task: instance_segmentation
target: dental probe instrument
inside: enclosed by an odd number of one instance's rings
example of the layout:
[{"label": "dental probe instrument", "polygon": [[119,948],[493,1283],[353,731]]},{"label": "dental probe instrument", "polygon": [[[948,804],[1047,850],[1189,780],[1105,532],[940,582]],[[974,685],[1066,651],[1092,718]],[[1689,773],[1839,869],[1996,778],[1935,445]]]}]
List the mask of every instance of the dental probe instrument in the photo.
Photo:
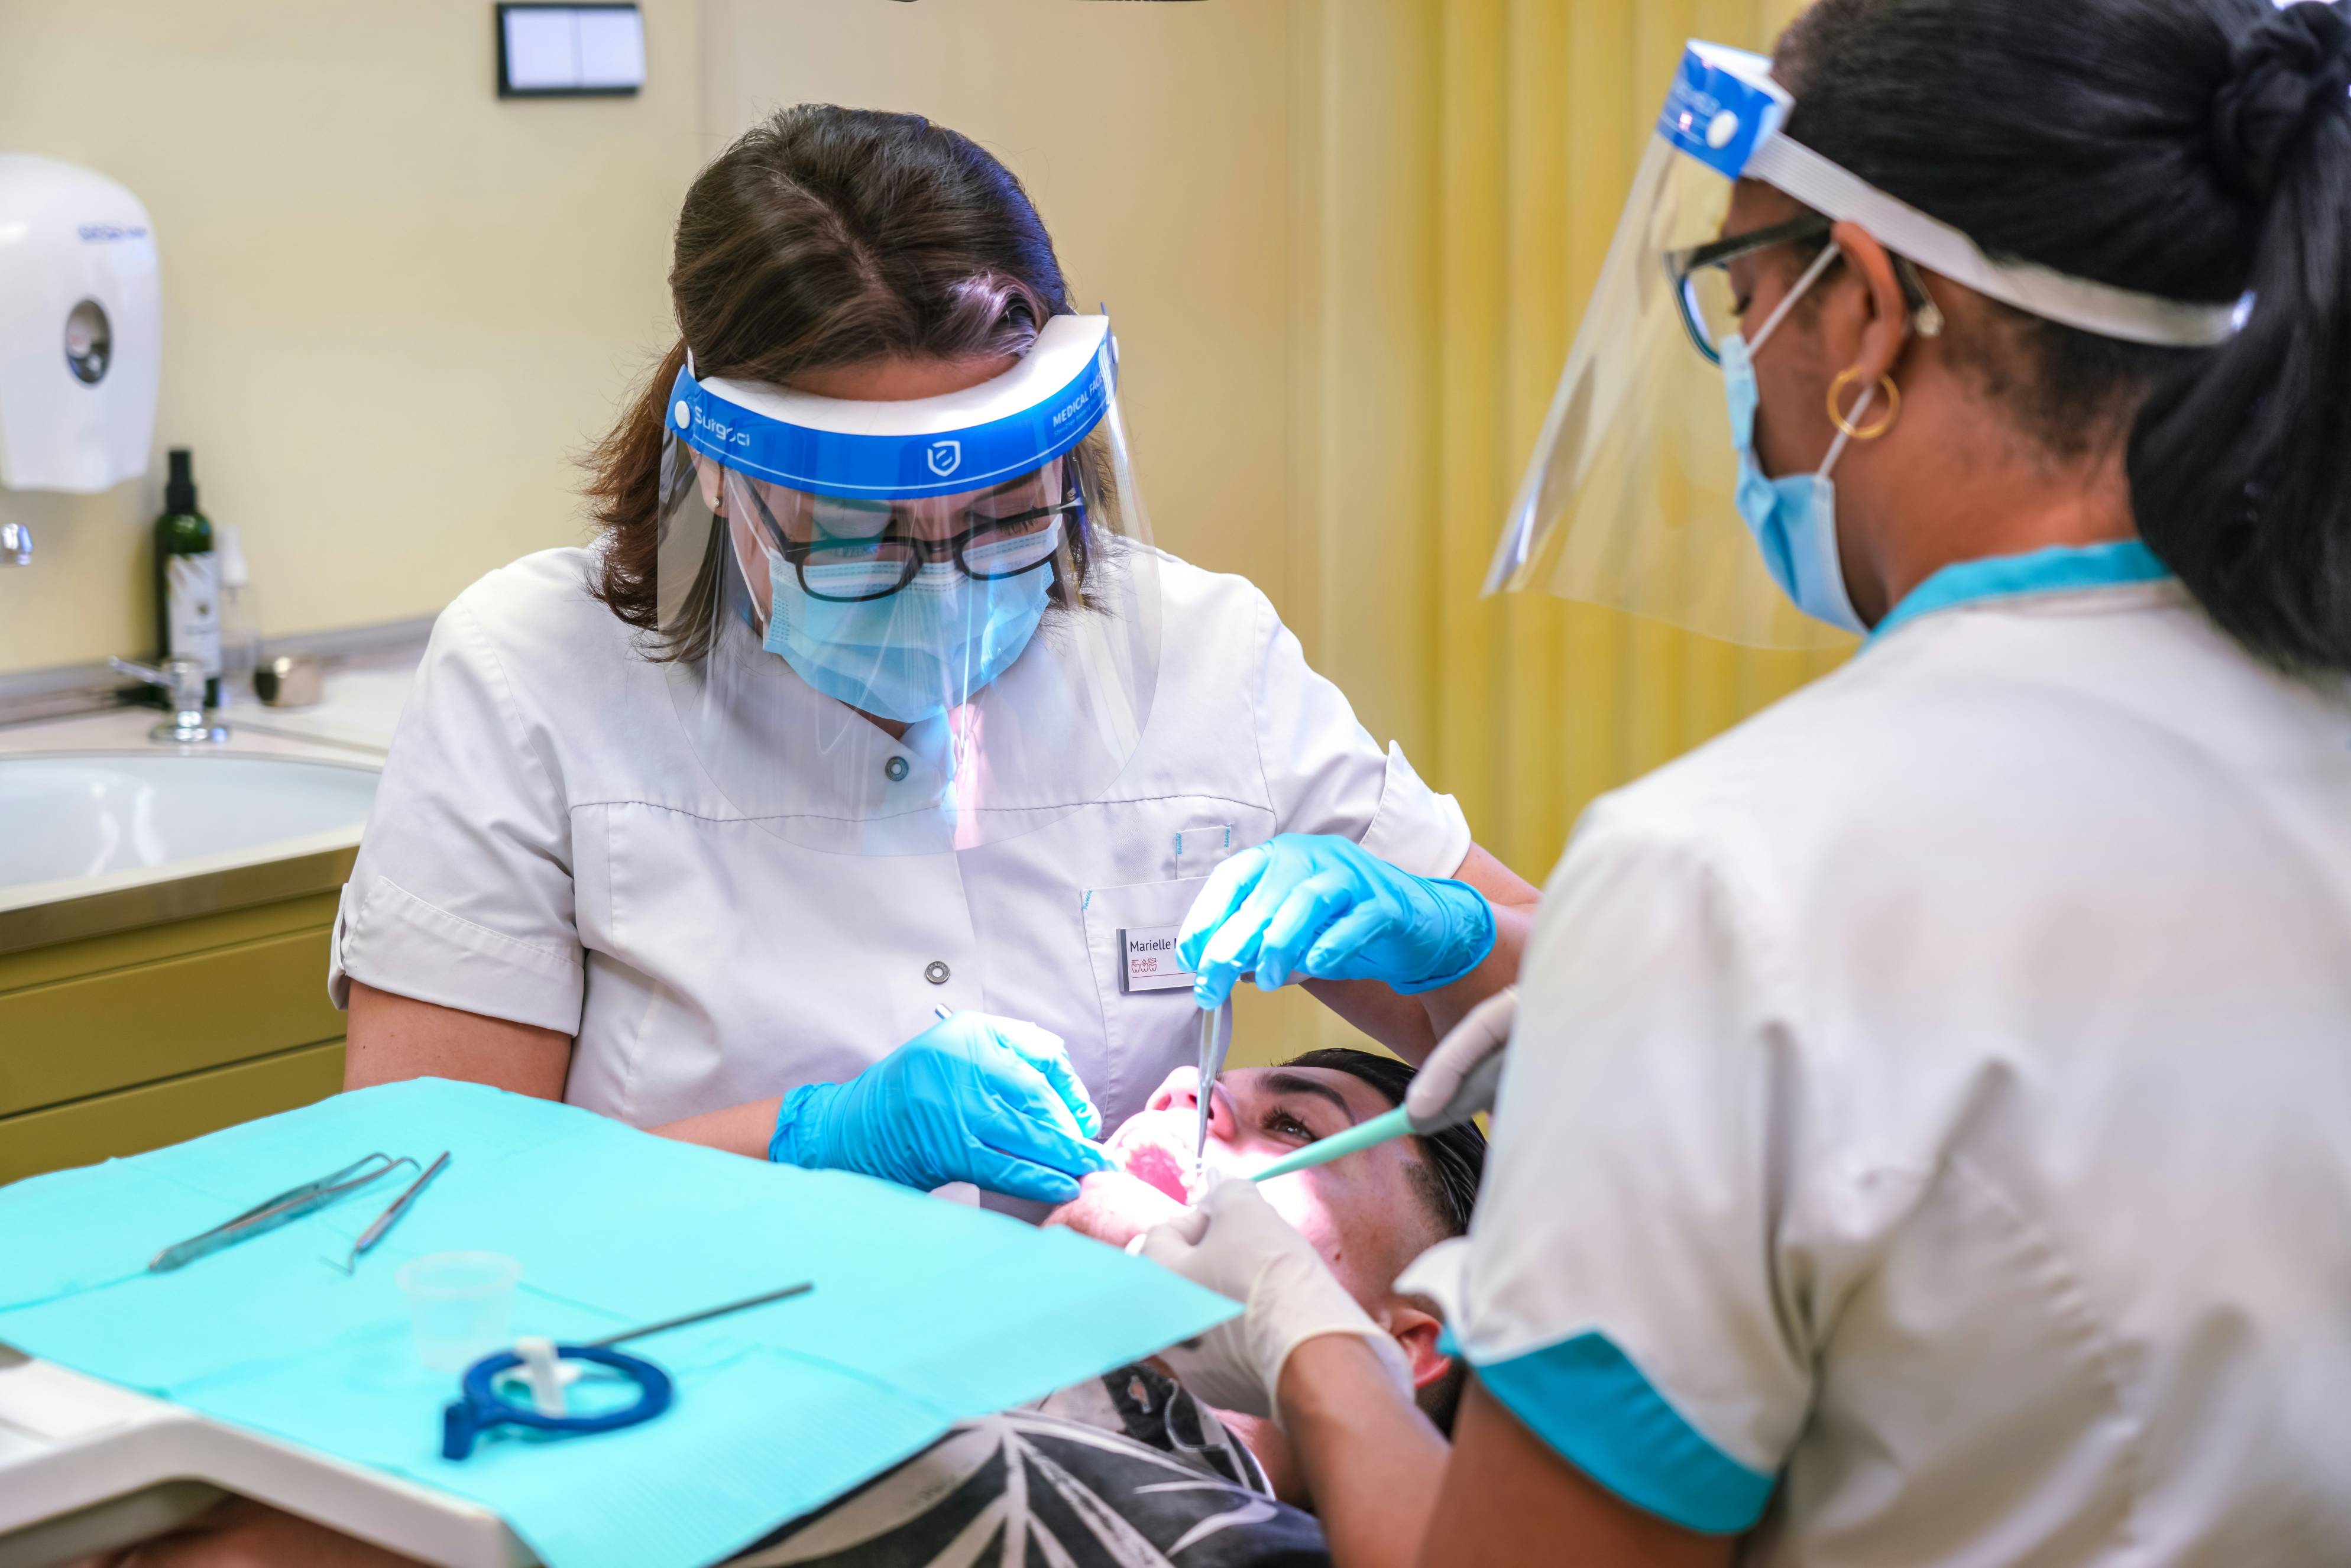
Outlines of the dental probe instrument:
[{"label": "dental probe instrument", "polygon": [[1468,1122],[1493,1106],[1504,1053],[1498,1050],[1466,1075],[1460,1086],[1436,1116],[1416,1123],[1403,1104],[1326,1138],[1319,1139],[1251,1174],[1251,1180],[1259,1182],[1332,1162],[1350,1154],[1405,1134],[1431,1134]]},{"label": "dental probe instrument", "polygon": [[1196,1130],[1193,1185],[1196,1186],[1205,1171],[1205,1148],[1213,1110],[1213,1092],[1228,1054],[1232,1036],[1231,1006],[1229,995],[1217,1009],[1202,1010],[1201,1016],[1196,1093]]},{"label": "dental probe instrument", "polygon": [[356,1239],[347,1260],[337,1265],[348,1275],[355,1272],[357,1261],[388,1233],[428,1185],[446,1167],[451,1159],[451,1152],[444,1150]]}]

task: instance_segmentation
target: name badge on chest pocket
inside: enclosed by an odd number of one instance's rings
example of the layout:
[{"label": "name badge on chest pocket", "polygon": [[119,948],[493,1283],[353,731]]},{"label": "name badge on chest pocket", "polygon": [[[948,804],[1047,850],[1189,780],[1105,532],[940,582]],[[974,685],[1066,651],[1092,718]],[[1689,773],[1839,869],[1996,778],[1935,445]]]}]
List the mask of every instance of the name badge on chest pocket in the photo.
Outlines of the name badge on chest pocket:
[{"label": "name badge on chest pocket", "polygon": [[[1116,928],[1119,989],[1127,994],[1190,988],[1196,972],[1183,962],[1177,949],[1178,925],[1128,925]],[[1174,864],[1178,884],[1196,894],[1210,868],[1231,853],[1235,831],[1229,823],[1215,823],[1189,827],[1173,834]]]},{"label": "name badge on chest pocket", "polygon": [[1180,925],[1122,927],[1117,931],[1120,989],[1131,993],[1190,988],[1195,972],[1183,963],[1176,945]]}]

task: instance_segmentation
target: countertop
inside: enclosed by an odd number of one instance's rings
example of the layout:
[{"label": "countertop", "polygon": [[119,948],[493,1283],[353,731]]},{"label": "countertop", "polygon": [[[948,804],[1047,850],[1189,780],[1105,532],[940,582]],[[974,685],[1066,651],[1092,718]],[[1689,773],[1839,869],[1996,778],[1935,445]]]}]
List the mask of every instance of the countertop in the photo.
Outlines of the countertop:
[{"label": "countertop", "polygon": [[[339,887],[365,824],[361,819],[329,831],[68,880],[0,886],[0,954]],[[274,709],[249,699],[226,705],[214,716],[232,732],[227,741],[180,747],[149,738],[160,711],[131,706],[0,726],[0,765],[14,757],[198,755],[272,758],[380,769],[413,677],[415,653],[326,672],[322,702],[303,709]]]}]

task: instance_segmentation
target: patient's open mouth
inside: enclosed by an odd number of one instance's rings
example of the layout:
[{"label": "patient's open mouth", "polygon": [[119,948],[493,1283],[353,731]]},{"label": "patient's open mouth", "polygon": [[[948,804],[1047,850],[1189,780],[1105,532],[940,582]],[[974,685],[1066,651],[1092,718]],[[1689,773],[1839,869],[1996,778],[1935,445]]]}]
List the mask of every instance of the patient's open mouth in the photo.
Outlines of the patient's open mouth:
[{"label": "patient's open mouth", "polygon": [[1143,1143],[1123,1151],[1124,1166],[1129,1174],[1163,1192],[1179,1204],[1189,1204],[1189,1197],[1182,1168],[1175,1155],[1157,1144]]}]

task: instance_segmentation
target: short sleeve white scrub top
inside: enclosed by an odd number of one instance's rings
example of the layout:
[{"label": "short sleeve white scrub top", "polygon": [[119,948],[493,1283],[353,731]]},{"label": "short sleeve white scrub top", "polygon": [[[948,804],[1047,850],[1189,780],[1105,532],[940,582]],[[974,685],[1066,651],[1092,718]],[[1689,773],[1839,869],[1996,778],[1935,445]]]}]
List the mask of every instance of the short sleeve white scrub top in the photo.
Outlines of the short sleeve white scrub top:
[{"label": "short sleeve white scrub top", "polygon": [[1578,1469],[1640,1507],[1703,1531],[1761,1530],[1746,1561],[1813,1565],[2274,1563],[2351,1561],[2351,686],[2292,682],[2243,656],[2168,580],[1980,599],[1910,617],[1817,685],[1590,810],[1552,880],[1528,954],[1485,1189],[1462,1258],[1452,1331],[1488,1388]]},{"label": "short sleeve white scrub top", "polygon": [[1196,1012],[1187,989],[1130,992],[1121,988],[1119,931],[1176,925],[1217,862],[1280,831],[1340,833],[1420,875],[1452,874],[1471,842],[1460,808],[1420,781],[1399,750],[1376,746],[1335,686],[1314,673],[1263,595],[1243,580],[1162,561],[1163,653],[1148,723],[1136,752],[1102,800],[1023,836],[952,853],[860,857],[805,850],[748,821],[710,784],[679,730],[662,671],[634,651],[635,632],[589,595],[595,553],[564,549],[528,557],[475,583],[439,619],[400,726],[338,919],[329,986],[340,1006],[353,978],[389,992],[575,1036],[567,1100],[637,1125],[650,1125],[854,1074],[935,1022],[938,1005],[1028,1019],[1059,1034],[1110,1125],[1130,1113],[1196,1046]]}]

